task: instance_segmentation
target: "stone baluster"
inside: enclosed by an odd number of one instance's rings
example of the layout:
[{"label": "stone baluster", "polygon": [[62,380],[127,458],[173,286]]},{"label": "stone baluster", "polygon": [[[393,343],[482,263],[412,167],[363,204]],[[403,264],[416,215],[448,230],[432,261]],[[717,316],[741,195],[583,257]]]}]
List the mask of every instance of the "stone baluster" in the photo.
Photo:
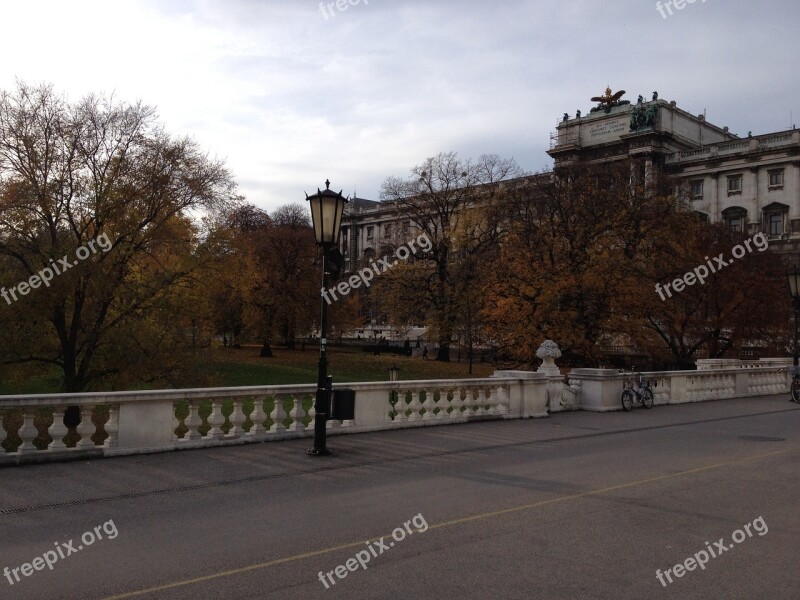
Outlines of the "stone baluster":
[{"label": "stone baluster", "polygon": [[285,431],[286,427],[284,422],[287,416],[284,405],[284,398],[276,394],[274,397],[274,404],[273,409],[270,415],[270,419],[272,420],[272,424],[270,428],[270,433],[280,433]]},{"label": "stone baluster", "polygon": [[464,394],[464,407],[463,416],[468,420],[474,413],[474,398],[471,387],[463,388]]},{"label": "stone baluster", "polygon": [[303,420],[305,413],[303,406],[303,400],[302,396],[298,397],[298,395],[294,394],[291,396],[292,400],[292,408],[290,412],[290,415],[292,422],[289,427],[289,431],[301,433],[305,430],[305,426]]},{"label": "stone baluster", "polygon": [[510,399],[509,390],[507,386],[503,385],[496,388],[496,394],[498,405],[498,409],[496,414],[504,416],[510,414]]},{"label": "stone baluster", "polygon": [[485,390],[482,386],[477,389],[477,398],[474,407],[474,412],[475,416],[482,416],[488,413],[487,412],[485,407],[486,403]]},{"label": "stone baluster", "polygon": [[461,388],[451,388],[452,398],[450,403],[452,410],[450,413],[450,420],[456,420],[461,419],[462,415],[462,409],[463,403],[461,397]]},{"label": "stone baluster", "polygon": [[448,391],[445,387],[439,390],[439,398],[437,404],[439,411],[436,416],[437,420],[448,420],[450,417],[448,410],[449,406]]},{"label": "stone baluster", "polygon": [[233,400],[233,410],[229,418],[231,423],[231,427],[226,437],[231,438],[237,438],[242,436],[245,432],[242,426],[246,420],[246,416],[242,409],[243,400],[242,397],[235,397]]},{"label": "stone baluster", "polygon": [[217,398],[212,398],[212,409],[207,421],[211,427],[206,436],[204,437],[207,439],[220,439],[225,435],[220,427],[224,424],[225,420],[221,410],[222,406],[222,400]]},{"label": "stone baluster", "polygon": [[401,388],[397,390],[397,401],[395,405],[395,409],[396,413],[394,421],[400,423],[404,423],[409,420],[406,412],[408,406],[405,400],[406,396],[406,391]]},{"label": "stone baluster", "polygon": [[250,419],[252,422],[252,426],[247,434],[256,439],[264,438],[266,434],[266,428],[263,426],[267,416],[264,410],[265,397],[261,396],[253,396],[254,408],[250,415]]},{"label": "stone baluster", "polygon": [[423,420],[429,421],[435,419],[436,416],[434,412],[436,405],[434,401],[434,390],[425,390],[425,399],[423,403],[422,402],[422,407],[425,411],[424,415],[422,416]]},{"label": "stone baluster", "polygon": [[311,405],[309,409],[307,414],[309,421],[306,428],[313,431],[315,427],[315,418],[316,414],[315,403],[315,396],[312,399]]},{"label": "stone baluster", "polygon": [[409,405],[411,412],[408,419],[409,422],[417,421],[422,419],[421,413],[422,405],[419,400],[420,391],[416,389],[411,391],[411,401]]},{"label": "stone baluster", "polygon": [[199,400],[188,400],[188,408],[189,412],[184,422],[188,430],[185,434],[183,439],[188,441],[201,439],[202,435],[199,431],[200,426],[203,424],[203,420],[199,415]]},{"label": "stone baluster", "polygon": [[486,401],[489,407],[486,414],[493,416],[501,414],[501,410],[500,398],[498,394],[498,390],[501,393],[502,388],[489,387],[487,389],[488,393],[486,397]]},{"label": "stone baluster", "polygon": [[[177,402],[173,402],[172,407],[172,420],[171,439],[174,443],[178,440],[178,436],[176,430],[180,427],[181,423],[177,416]],[[108,430],[112,417],[112,411],[114,407],[109,407],[109,421],[105,425],[106,433],[109,433],[109,437],[104,441],[104,447],[108,447],[108,441],[111,435]]]},{"label": "stone baluster", "polygon": [[24,408],[23,423],[18,433],[22,441],[17,451],[20,456],[33,454],[37,452],[37,448],[33,444],[34,439],[38,436],[38,431],[34,424],[34,419],[35,415],[34,408]]},{"label": "stone baluster", "polygon": [[80,440],[76,443],[76,448],[91,448],[95,447],[95,444],[91,437],[95,432],[96,428],[92,420],[93,407],[90,405],[83,405],[80,409],[81,420],[75,431],[80,435]]},{"label": "stone baluster", "polygon": [[53,422],[49,427],[48,432],[52,440],[48,446],[48,450],[55,451],[66,449],[63,439],[68,432],[68,428],[64,424],[64,416],[65,408],[62,406],[58,406],[54,408],[53,418]]},{"label": "stone baluster", "polygon": [[[107,434],[108,434],[103,445],[106,448],[114,448],[118,446],[119,416],[119,405],[109,405],[109,418],[104,427]],[[174,431],[180,424],[176,417],[174,417],[173,440],[178,439]],[[175,414],[173,405],[173,415]]]}]

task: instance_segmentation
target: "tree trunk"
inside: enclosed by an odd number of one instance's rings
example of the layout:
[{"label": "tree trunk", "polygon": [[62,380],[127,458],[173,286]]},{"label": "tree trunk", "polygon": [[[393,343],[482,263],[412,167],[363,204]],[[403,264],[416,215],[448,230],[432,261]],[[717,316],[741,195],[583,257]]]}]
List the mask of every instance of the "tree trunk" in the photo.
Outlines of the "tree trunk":
[{"label": "tree trunk", "polygon": [[260,357],[274,357],[270,344],[269,339],[265,339],[262,348],[260,352]]},{"label": "tree trunk", "polygon": [[443,362],[450,362],[450,349],[449,344],[440,343],[437,353],[436,360]]}]

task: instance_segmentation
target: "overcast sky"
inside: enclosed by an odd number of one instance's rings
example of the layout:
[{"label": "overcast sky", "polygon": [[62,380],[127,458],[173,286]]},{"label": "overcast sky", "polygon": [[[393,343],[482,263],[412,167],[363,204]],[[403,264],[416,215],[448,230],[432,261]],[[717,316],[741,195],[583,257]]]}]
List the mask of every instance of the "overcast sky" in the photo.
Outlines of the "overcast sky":
[{"label": "overcast sky", "polygon": [[606,86],[627,90],[626,100],[654,92],[695,114],[707,111],[707,120],[743,136],[787,129],[800,119],[800,6],[796,0],[699,0],[663,17],[651,0],[484,0],[354,0],[344,10],[321,8],[319,0],[18,0],[3,3],[0,42],[0,88],[11,89],[17,77],[29,83],[50,82],[73,101],[90,92],[114,92],[119,99],[155,105],[163,123],[172,134],[193,136],[212,155],[224,158],[249,201],[270,211],[282,204],[302,200],[329,176],[335,189],[375,200],[387,175],[406,176],[412,166],[440,152],[454,150],[464,159],[490,152],[513,158],[527,171],[549,167],[549,136],[563,112],[588,111]]}]

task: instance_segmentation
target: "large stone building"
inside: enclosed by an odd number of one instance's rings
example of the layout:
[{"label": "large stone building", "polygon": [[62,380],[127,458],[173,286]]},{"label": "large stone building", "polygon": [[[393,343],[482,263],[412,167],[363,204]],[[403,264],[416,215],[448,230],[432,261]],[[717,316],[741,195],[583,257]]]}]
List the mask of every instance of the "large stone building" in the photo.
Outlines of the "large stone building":
[{"label": "large stone building", "polygon": [[573,164],[630,158],[640,159],[646,176],[656,168],[687,183],[693,208],[711,223],[723,223],[748,235],[762,231],[776,250],[796,253],[800,240],[800,130],[794,129],[741,138],[731,133],[727,127],[718,127],[707,122],[704,115],[693,115],[679,108],[676,103],[658,99],[657,93],[647,102],[640,95],[636,104],[620,101],[607,90],[606,95],[597,99],[600,103],[589,114],[570,118],[566,113],[552,138],[549,154],[554,160],[554,168],[566,167]]},{"label": "large stone building", "polygon": [[[708,122],[703,115],[693,115],[679,108],[675,101],[660,100],[655,92],[648,101],[640,95],[635,103],[621,100],[621,92],[614,94],[607,88],[605,95],[593,99],[598,104],[583,116],[579,111],[574,118],[565,113],[552,138],[548,153],[554,160],[555,169],[581,163],[637,158],[645,178],[658,169],[688,183],[694,209],[710,222],[722,222],[749,235],[762,230],[775,249],[797,253],[800,248],[800,130],[791,130],[741,137]],[[408,229],[410,224],[399,222],[392,204],[355,198],[349,205],[343,224],[342,249],[348,268],[365,257],[381,256],[392,239]]]}]

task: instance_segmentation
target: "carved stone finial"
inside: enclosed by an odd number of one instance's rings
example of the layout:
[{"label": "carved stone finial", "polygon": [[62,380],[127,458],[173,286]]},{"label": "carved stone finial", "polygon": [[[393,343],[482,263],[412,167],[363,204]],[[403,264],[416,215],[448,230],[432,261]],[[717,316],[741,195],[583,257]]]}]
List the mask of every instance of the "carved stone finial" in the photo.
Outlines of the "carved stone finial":
[{"label": "carved stone finial", "polygon": [[545,340],[540,346],[535,355],[543,361],[542,365],[538,368],[537,372],[542,372],[550,374],[559,375],[560,371],[553,359],[561,357],[561,352],[556,342],[552,340]]},{"label": "carved stone finial", "polygon": [[537,357],[545,360],[548,358],[560,358],[562,354],[557,343],[552,340],[545,340],[540,346],[536,353]]}]

